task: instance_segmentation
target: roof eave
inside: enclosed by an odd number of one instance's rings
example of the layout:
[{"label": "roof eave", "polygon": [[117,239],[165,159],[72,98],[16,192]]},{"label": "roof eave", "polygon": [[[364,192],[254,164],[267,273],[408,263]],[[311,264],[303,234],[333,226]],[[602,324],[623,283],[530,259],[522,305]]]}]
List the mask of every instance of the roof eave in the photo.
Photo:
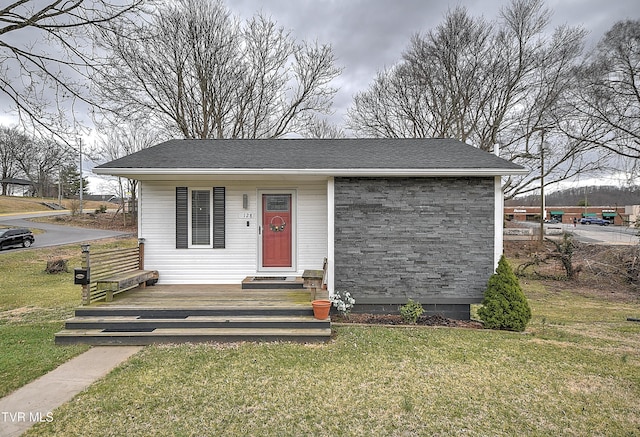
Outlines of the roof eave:
[{"label": "roof eave", "polygon": [[510,168],[458,168],[436,169],[400,169],[378,168],[312,169],[241,169],[237,168],[231,169],[225,168],[213,169],[209,168],[191,169],[172,168],[168,169],[152,168],[93,168],[94,173],[101,175],[111,175],[132,178],[146,179],[157,176],[177,176],[181,175],[198,176],[241,176],[254,175],[275,176],[279,175],[292,176],[298,175],[307,176],[348,177],[352,176],[369,177],[380,177],[384,176],[393,177],[479,177],[522,175],[529,173],[528,169],[522,168],[518,169]]}]

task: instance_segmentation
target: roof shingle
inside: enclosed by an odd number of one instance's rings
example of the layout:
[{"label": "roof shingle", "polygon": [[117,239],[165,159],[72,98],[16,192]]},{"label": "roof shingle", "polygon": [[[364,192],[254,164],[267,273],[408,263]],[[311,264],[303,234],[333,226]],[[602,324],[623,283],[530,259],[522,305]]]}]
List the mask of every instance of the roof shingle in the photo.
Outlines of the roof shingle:
[{"label": "roof shingle", "polygon": [[338,170],[359,169],[387,169],[391,170],[416,169],[498,169],[518,172],[522,167],[459,141],[451,139],[276,139],[190,140],[171,140],[96,167],[102,173],[109,173],[108,169],[184,169],[186,173],[190,169],[254,169],[258,170],[311,169]]}]

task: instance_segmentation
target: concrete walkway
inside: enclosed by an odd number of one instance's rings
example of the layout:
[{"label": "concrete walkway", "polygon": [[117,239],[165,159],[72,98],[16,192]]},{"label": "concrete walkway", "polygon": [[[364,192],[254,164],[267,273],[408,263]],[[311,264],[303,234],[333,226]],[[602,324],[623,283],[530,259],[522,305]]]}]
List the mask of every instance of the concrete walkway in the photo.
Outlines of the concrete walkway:
[{"label": "concrete walkway", "polygon": [[105,346],[95,347],[63,364],[54,370],[0,400],[0,437],[10,437],[19,436],[36,423],[41,422],[52,422],[56,420],[53,410],[67,402],[97,380],[105,376],[114,368],[142,349],[138,346]]}]

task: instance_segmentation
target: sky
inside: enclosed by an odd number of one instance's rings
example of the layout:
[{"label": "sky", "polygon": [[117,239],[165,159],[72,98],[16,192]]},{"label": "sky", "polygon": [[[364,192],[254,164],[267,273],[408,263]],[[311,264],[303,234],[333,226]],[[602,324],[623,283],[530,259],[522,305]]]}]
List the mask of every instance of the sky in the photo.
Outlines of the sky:
[{"label": "sky", "polygon": [[[291,32],[297,40],[316,41],[332,45],[339,66],[344,70],[334,84],[339,90],[334,99],[334,113],[330,118],[334,123],[343,124],[346,112],[355,94],[368,88],[378,72],[399,62],[403,52],[407,49],[412,35],[429,31],[441,23],[448,9],[464,5],[472,16],[482,16],[487,20],[497,20],[501,9],[509,4],[509,0],[463,0],[453,1],[429,0],[225,0],[226,4],[233,14],[242,19],[247,19],[260,12]],[[550,30],[560,25],[581,26],[589,31],[588,46],[594,45],[614,23],[622,19],[640,19],[640,0],[547,0],[545,4],[552,12]],[[0,124],[11,124],[15,119],[1,109],[7,110],[8,102],[4,96],[0,95]],[[34,33],[25,32],[28,36]]]},{"label": "sky", "polygon": [[[447,10],[463,5],[473,17],[481,16],[490,21],[498,19],[500,10],[509,4],[509,0],[462,0],[456,1],[428,0],[295,0],[233,0],[226,3],[232,12],[243,18],[248,18],[259,12],[271,18],[280,25],[290,30],[296,38],[330,44],[343,71],[335,85],[340,88],[334,100],[335,113],[330,119],[337,123],[342,123],[355,94],[368,88],[378,72],[399,62],[413,35],[417,33],[426,33],[442,22]],[[562,25],[581,26],[588,31],[588,46],[594,46],[615,22],[626,19],[640,19],[640,0],[547,0],[545,4],[552,12],[550,30]]]},{"label": "sky", "polygon": [[[509,0],[460,0],[456,1],[426,0],[226,0],[226,4],[233,14],[242,19],[247,19],[260,12],[291,32],[297,40],[317,41],[322,44],[331,44],[339,67],[344,69],[333,85],[339,89],[334,99],[334,112],[328,119],[339,126],[344,124],[347,111],[356,93],[367,89],[379,71],[392,66],[401,60],[402,53],[407,49],[412,35],[427,32],[441,23],[448,9],[464,5],[472,16],[481,16],[488,20],[498,20],[500,9],[508,5]],[[589,32],[587,47],[595,45],[615,22],[626,19],[640,19],[640,0],[547,0],[545,4],[552,12],[550,31],[560,25],[581,26]],[[0,94],[0,124],[14,124],[16,119],[6,112],[8,106],[6,98]]]}]

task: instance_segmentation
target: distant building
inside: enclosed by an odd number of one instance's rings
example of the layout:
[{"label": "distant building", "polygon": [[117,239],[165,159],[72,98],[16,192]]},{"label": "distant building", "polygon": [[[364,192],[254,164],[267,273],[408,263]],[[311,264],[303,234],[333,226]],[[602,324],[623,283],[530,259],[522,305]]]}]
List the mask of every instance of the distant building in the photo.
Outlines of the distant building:
[{"label": "distant building", "polygon": [[[579,221],[582,217],[596,217],[608,220],[615,225],[627,225],[635,222],[636,216],[640,216],[640,205],[616,207],[608,206],[590,206],[586,207],[574,206],[556,206],[545,208],[544,220],[550,220],[555,219],[562,223],[570,224],[573,223],[574,218]],[[512,206],[504,208],[505,220],[527,221],[539,221],[541,208],[538,206]]]},{"label": "distant building", "polygon": [[625,206],[625,214],[628,218],[628,223],[633,224],[637,223],[640,218],[640,205],[629,205]]}]

